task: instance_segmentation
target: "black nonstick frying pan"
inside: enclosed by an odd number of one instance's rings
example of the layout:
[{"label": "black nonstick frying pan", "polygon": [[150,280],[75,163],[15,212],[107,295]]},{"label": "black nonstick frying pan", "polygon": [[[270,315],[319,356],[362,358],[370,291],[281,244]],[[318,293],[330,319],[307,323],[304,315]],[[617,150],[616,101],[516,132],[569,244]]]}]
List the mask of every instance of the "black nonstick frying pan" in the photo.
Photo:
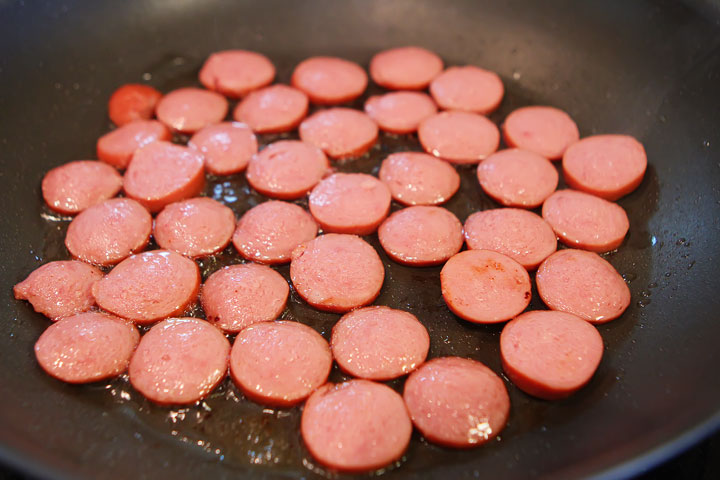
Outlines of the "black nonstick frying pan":
[{"label": "black nonstick frying pan", "polygon": [[[224,2],[217,0],[148,0],[128,2],[98,1],[88,2],[0,1],[0,228],[2,320],[0,326],[0,461],[38,476],[57,478],[296,478],[323,475],[305,451],[298,434],[299,409],[271,410],[249,403],[227,382],[200,406],[183,409],[158,408],[140,399],[122,378],[108,384],[74,387],[52,380],[36,367],[31,346],[49,322],[12,297],[11,287],[43,262],[68,257],[61,243],[67,222],[53,220],[42,204],[38,185],[50,167],[75,159],[93,158],[96,138],[109,128],[105,109],[108,96],[121,83],[144,81],[165,91],[195,82],[198,68],[209,53],[231,47],[262,51],[278,65],[278,80],[286,82],[296,62],[317,54],[338,55],[366,65],[373,53],[392,46],[418,44],[438,52],[448,64],[473,63],[500,73],[508,93],[494,119],[499,122],[515,107],[548,103],[570,112],[584,135],[615,132],[634,135],[644,143],[651,164],[640,188],[619,202],[631,216],[631,232],[622,248],[608,257],[631,285],[633,304],[620,319],[599,327],[608,349],[596,376],[584,390],[566,401],[546,402],[530,398],[508,384],[513,406],[509,424],[499,440],[476,450],[454,452],[427,444],[416,434],[402,464],[384,473],[389,478],[496,478],[626,476],[641,471],[706,436],[720,425],[720,250],[720,15],[716,3],[657,1],[372,1]],[[450,314],[440,296],[436,269],[403,268],[384,258],[388,278],[378,303],[411,310],[427,325],[432,338],[431,355],[470,355],[499,372],[498,327],[471,326]],[[206,193],[226,201],[238,215],[260,200],[239,177],[211,180]],[[463,221],[471,211],[494,206],[478,188],[471,170],[463,170],[462,193],[447,205]],[[368,157],[339,167],[372,172],[387,152],[419,147],[416,138],[386,136]],[[314,312],[293,296],[284,317],[305,321],[326,335],[338,316]],[[230,249],[201,265],[205,274],[238,259]],[[536,295],[531,308],[543,308]]]}]

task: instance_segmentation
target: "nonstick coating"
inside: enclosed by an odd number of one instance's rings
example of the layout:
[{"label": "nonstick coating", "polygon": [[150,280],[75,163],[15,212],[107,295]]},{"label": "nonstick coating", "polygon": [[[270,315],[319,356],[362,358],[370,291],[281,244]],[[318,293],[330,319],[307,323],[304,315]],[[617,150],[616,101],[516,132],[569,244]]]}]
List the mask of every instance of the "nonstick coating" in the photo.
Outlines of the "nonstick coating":
[{"label": "nonstick coating", "polygon": [[[645,469],[712,432],[720,422],[720,317],[718,236],[720,216],[720,27],[711,4],[701,11],[680,2],[605,1],[479,2],[360,1],[284,2],[157,1],[103,2],[0,2],[0,206],[0,232],[3,318],[0,330],[0,460],[37,475],[58,478],[145,478],[314,477],[317,473],[298,436],[299,409],[267,410],[248,402],[228,382],[201,406],[177,410],[155,407],[140,399],[122,378],[109,384],[75,387],[62,384],[40,372],[31,348],[48,321],[11,297],[11,287],[43,262],[68,257],[61,243],[66,222],[51,221],[40,197],[40,179],[49,168],[68,161],[94,157],[95,140],[109,128],[105,100],[121,83],[146,81],[164,91],[194,83],[199,66],[209,53],[230,47],[265,52],[278,66],[278,80],[287,82],[294,64],[311,55],[337,55],[367,65],[373,53],[392,46],[419,44],[438,52],[448,64],[473,63],[500,73],[508,93],[494,120],[500,122],[512,109],[529,104],[550,104],[570,112],[583,134],[628,133],[644,143],[650,163],[643,185],[620,202],[631,218],[630,234],[621,249],[608,257],[629,283],[634,302],[620,319],[599,327],[607,348],[598,372],[586,388],[568,400],[551,403],[532,399],[508,383],[513,409],[502,439],[477,450],[457,451],[430,446],[415,435],[402,465],[384,473],[390,478],[495,478],[625,476]],[[471,326],[450,314],[440,296],[436,270],[400,267],[383,256],[388,278],[378,303],[412,310],[431,331],[431,356],[456,354],[479,359],[499,373],[498,327]],[[242,176],[211,180],[207,193],[228,202],[238,215],[262,199],[249,191]],[[462,194],[448,204],[463,222],[470,212],[494,206],[478,187],[471,170],[464,169]],[[419,148],[416,138],[383,136],[383,148],[375,148],[369,156],[339,167],[373,172],[388,151]],[[307,322],[327,336],[337,315],[315,313],[294,296],[284,316]],[[204,274],[238,258],[230,249],[203,264]],[[531,306],[542,308],[536,294]]]}]

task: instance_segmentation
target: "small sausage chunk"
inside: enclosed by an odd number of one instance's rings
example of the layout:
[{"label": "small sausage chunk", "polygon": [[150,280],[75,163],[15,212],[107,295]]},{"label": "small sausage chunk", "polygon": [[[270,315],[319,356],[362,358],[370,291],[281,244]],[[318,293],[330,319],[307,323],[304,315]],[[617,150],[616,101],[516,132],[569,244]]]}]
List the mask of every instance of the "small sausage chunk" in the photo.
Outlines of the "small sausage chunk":
[{"label": "small sausage chunk", "polygon": [[225,267],[213,273],[206,281],[203,287],[201,298],[203,308],[209,321],[228,333],[237,333],[246,327],[255,323],[275,320],[282,312],[285,307],[289,293],[289,287],[287,282],[279,273],[266,266],[249,263]]},{"label": "small sausage chunk", "polygon": [[89,310],[96,303],[91,291],[93,285],[102,278],[103,272],[85,263],[77,261],[54,261],[43,265],[34,270],[26,279],[14,286],[13,290],[15,298],[19,300],[27,300],[33,307],[35,311],[44,315],[54,321],[66,317]]},{"label": "small sausage chunk", "polygon": [[140,84],[127,84],[121,86],[111,95],[108,105],[109,116],[114,125],[121,126],[137,120],[147,120],[152,118],[157,104],[162,97],[161,93],[152,87]]},{"label": "small sausage chunk", "polygon": [[450,67],[434,79],[430,85],[429,89],[434,100],[442,109],[472,112],[486,115],[497,109],[501,102],[504,94],[504,89],[502,81],[496,73],[474,66],[462,66]]},{"label": "small sausage chunk", "polygon": [[421,322],[411,313],[382,306],[371,306],[352,311],[344,316],[332,327],[331,347],[333,355],[341,369],[348,374],[356,377],[381,381],[390,380],[405,375],[419,367],[425,360],[429,350],[430,341],[429,334]]},{"label": "small sausage chunk", "polygon": [[308,242],[316,237],[318,229],[317,225],[310,214],[301,207],[295,204],[279,201],[267,201],[256,206],[246,212],[239,221],[233,237],[233,244],[240,254],[248,260],[268,264],[282,264],[290,261],[292,251],[301,244]]},{"label": "small sausage chunk", "polygon": [[484,192],[499,203],[505,206],[527,208],[537,208],[556,190],[559,178],[558,173],[549,160],[531,151],[516,149],[508,149],[494,153],[479,164],[477,171],[478,180]]},{"label": "small sausage chunk", "polygon": [[48,207],[57,212],[67,215],[73,215],[115,196],[122,187],[122,176],[113,168],[98,161],[73,161],[50,170],[44,177],[42,181],[42,191],[43,197]]},{"label": "small sausage chunk", "polygon": [[258,152],[257,139],[253,133],[246,125],[234,122],[225,122],[205,127],[193,135],[187,146],[203,155],[205,169],[210,173],[217,175],[228,175],[244,171],[251,157]]},{"label": "small sausage chunk", "polygon": [[184,405],[191,404],[205,397],[224,379],[227,374],[230,344],[221,332],[206,321],[195,318],[169,318],[152,327],[142,338],[130,362],[129,369],[129,378],[133,387],[149,400],[160,405]]},{"label": "small sausage chunk", "polygon": [[249,326],[240,332],[234,341],[230,358],[230,372],[233,380],[246,397],[254,401],[265,405],[285,407],[294,405],[304,400],[315,390],[326,382],[332,365],[332,356],[328,344],[322,336],[311,328],[298,322],[279,321],[260,323]]},{"label": "small sausage chunk", "polygon": [[199,195],[204,186],[205,179],[202,155],[189,148],[162,141],[150,144],[136,151],[124,175],[124,189],[127,196],[136,200],[152,212],[158,212],[167,205],[174,202]]},{"label": "small sausage chunk", "polygon": [[464,228],[464,233],[468,248],[472,250],[490,250],[506,255],[519,263],[528,270],[535,270],[543,260],[556,251],[557,247],[557,239],[550,225],[537,215],[531,212],[519,209],[502,208],[476,212],[467,218]]},{"label": "small sausage chunk", "polygon": [[370,471],[383,467],[400,458],[408,446],[412,430],[412,425],[401,396],[388,386],[366,380],[353,380],[338,384],[326,384],[311,395],[304,406],[301,422],[301,433],[305,444],[313,457],[322,464],[331,469],[348,472]]},{"label": "small sausage chunk", "polygon": [[474,360],[456,357],[432,358],[409,376],[405,384],[403,397],[413,423],[428,441],[450,447],[467,448],[481,445],[498,435],[505,426],[509,415],[510,400],[504,383],[495,373],[483,364]]},{"label": "small sausage chunk", "polygon": [[137,329],[131,322],[100,312],[85,312],[62,319],[45,330],[36,343],[34,349],[37,361],[45,372],[61,381],[77,384],[95,382],[119,375],[127,369],[131,356],[139,342],[140,336]]},{"label": "small sausage chunk", "polygon": [[442,295],[450,310],[461,318],[476,323],[496,323],[506,321],[522,312],[529,304],[531,297],[531,286],[527,271],[518,263],[505,255],[487,250],[469,250],[457,254],[450,258],[441,271],[440,275]]},{"label": "small sausage chunk", "polygon": [[423,121],[418,128],[419,139],[424,149],[430,154],[456,164],[476,164],[497,150],[500,139],[499,131],[496,125],[486,117],[472,113],[448,111],[439,113]]},{"label": "small sausage chunk", "polygon": [[155,250],[134,255],[124,260],[91,288],[98,306],[107,311],[140,324],[149,324],[161,319],[182,313],[196,301],[200,284],[200,272],[195,262],[176,253],[164,250]]},{"label": "small sausage chunk", "polygon": [[280,133],[294,130],[308,113],[309,99],[304,92],[286,85],[276,84],[261,89],[251,93],[234,109],[234,119],[247,125],[254,131],[258,133]]},{"label": "small sausage chunk", "polygon": [[629,229],[629,221],[626,213],[619,205],[589,194],[572,190],[563,190],[553,193],[544,203],[542,209],[542,216],[551,226],[562,242],[569,246],[601,253],[617,249],[622,243]]},{"label": "small sausage chunk", "polygon": [[442,207],[432,206],[412,206],[395,212],[382,223],[378,230],[379,240],[384,250],[392,260],[405,265],[416,266],[426,266],[442,264],[452,256],[459,252],[463,244],[463,232],[462,225],[455,215]]},{"label": "small sausage chunk", "polygon": [[567,184],[572,188],[590,193],[608,200],[616,200],[635,190],[641,183],[647,167],[647,158],[643,145],[634,138],[626,135],[597,135],[585,138],[571,145],[565,152],[562,163],[564,177]]},{"label": "small sausage chunk", "polygon": [[348,108],[332,108],[321,110],[307,118],[300,124],[299,135],[302,140],[321,149],[329,156],[336,159],[360,156],[369,150],[376,141],[378,136],[378,127],[367,114]]},{"label": "small sausage chunk", "polygon": [[349,102],[360,96],[366,90],[368,79],[364,69],[354,62],[334,57],[313,57],[303,61],[297,65],[292,75],[291,82],[294,87],[306,93],[312,103],[324,105],[335,105]]},{"label": "small sausage chunk", "polygon": [[144,249],[148,243],[152,227],[152,217],[142,205],[132,199],[124,198],[116,198],[88,208],[75,217],[69,225],[65,239],[65,245],[72,256],[78,259],[95,265],[108,266],[116,264],[130,255]]},{"label": "small sausage chunk", "polygon": [[293,250],[290,272],[291,279],[298,294],[308,303],[319,310],[341,313],[369,304],[379,295],[384,278],[384,268],[382,262],[373,247],[357,236],[338,234],[325,234]]},{"label": "small sausage chunk", "polygon": [[578,127],[569,115],[563,111],[553,107],[545,106],[530,106],[517,109],[510,113],[502,126],[505,142],[510,147],[515,147],[534,152],[550,160],[559,160],[568,147],[579,140],[579,134]]},{"label": "small sausage chunk", "polygon": [[418,92],[392,92],[382,95],[371,96],[365,103],[365,112],[385,131],[398,134],[408,134],[416,131],[420,123],[427,118],[437,113],[437,107],[431,98],[426,94]]},{"label": "small sausage chunk", "polygon": [[210,55],[199,72],[199,81],[207,89],[216,91],[230,98],[240,98],[252,91],[270,84],[275,76],[276,70],[271,61],[265,56],[255,52],[243,50],[227,50],[214,53]]},{"label": "small sausage chunk", "polygon": [[367,174],[357,173],[336,173],[322,180],[312,191],[309,198],[309,208],[312,215],[326,232],[345,233],[360,235],[367,235],[373,233],[389,213],[391,196],[388,188],[375,177]]},{"label": "small sausage chunk", "polygon": [[209,125],[221,122],[226,116],[229,108],[227,100],[221,95],[217,93],[197,88],[181,88],[165,95],[157,105],[157,118],[171,129],[180,133],[191,134],[196,132]]},{"label": "small sausage chunk", "polygon": [[204,197],[199,197],[167,205],[156,217],[153,233],[155,240],[161,248],[174,251],[191,258],[211,255],[224,249],[229,243],[235,228],[235,217],[233,211],[228,207],[210,198]]},{"label": "small sausage chunk", "polygon": [[606,323],[620,316],[629,306],[631,298],[629,289],[622,277],[610,263],[595,253],[571,249],[557,251],[540,265],[536,277],[538,292],[544,303],[551,309],[574,314],[592,323]]},{"label": "small sausage chunk", "polygon": [[398,152],[390,155],[383,161],[379,173],[379,179],[389,187],[392,196],[395,200],[405,205],[437,205],[446,202],[458,191],[460,184],[460,177],[453,166],[428,154],[417,152]]},{"label": "small sausage chunk", "polygon": [[295,199],[305,196],[323,177],[330,170],[329,162],[323,151],[312,145],[297,140],[283,140],[271,144],[251,158],[246,175],[248,181],[253,188],[262,194],[269,197],[287,200]]},{"label": "small sausage chunk", "polygon": [[500,339],[500,345],[503,368],[510,380],[519,388],[530,395],[549,400],[564,398],[577,391],[589,382],[601,360],[604,346],[601,336],[595,328],[587,322],[572,314],[554,311],[531,311],[520,315],[508,323],[503,329]]},{"label": "small sausage chunk", "polygon": [[385,88],[399,90],[405,89],[410,90],[421,90],[426,88],[434,78],[442,72],[443,62],[439,56],[424,48],[412,46],[388,49],[377,53],[371,60],[369,69],[370,75],[374,82]]},{"label": "small sausage chunk", "polygon": [[144,146],[155,141],[171,141],[171,133],[165,125],[156,120],[146,120],[142,121],[136,121],[122,126],[102,136],[98,139],[96,147],[98,159],[119,169],[126,169],[135,151]]}]

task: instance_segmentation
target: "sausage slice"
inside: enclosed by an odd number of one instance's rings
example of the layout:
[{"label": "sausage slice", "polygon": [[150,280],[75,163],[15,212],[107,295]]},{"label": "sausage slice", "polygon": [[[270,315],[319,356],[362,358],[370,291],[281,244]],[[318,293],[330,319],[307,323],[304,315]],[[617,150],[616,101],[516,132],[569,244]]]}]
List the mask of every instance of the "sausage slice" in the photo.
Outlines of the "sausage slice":
[{"label": "sausage slice", "polygon": [[98,159],[119,169],[126,169],[136,150],[155,141],[171,141],[171,133],[165,125],[156,120],[138,120],[124,125],[102,136],[98,139],[96,148]]},{"label": "sausage slice", "polygon": [[227,100],[221,95],[217,93],[197,88],[181,88],[165,95],[158,104],[156,110],[157,118],[171,129],[180,133],[191,134],[196,132],[209,125],[221,122],[226,116],[229,108]]},{"label": "sausage slice", "polygon": [[44,177],[41,186],[43,197],[48,207],[57,212],[67,215],[73,215],[115,196],[122,187],[122,176],[113,168],[98,161],[74,161],[51,169]]},{"label": "sausage slice", "polygon": [[442,109],[472,112],[485,115],[490,113],[498,108],[504,95],[504,89],[502,81],[496,73],[474,66],[473,65],[449,67],[432,81],[429,88],[432,96],[435,101]]},{"label": "sausage slice", "polygon": [[354,62],[334,57],[313,57],[303,61],[297,65],[292,75],[291,82],[294,87],[306,93],[312,103],[324,105],[333,105],[350,102],[361,95],[366,90],[368,79],[364,69]]},{"label": "sausage slice", "polygon": [[440,57],[434,53],[421,47],[412,46],[393,48],[379,52],[371,60],[369,70],[373,81],[382,87],[399,90],[405,89],[410,90],[421,90],[426,88],[434,78],[442,72],[443,63]]},{"label": "sausage slice", "polygon": [[559,160],[568,147],[579,140],[579,131],[577,125],[567,113],[557,108],[546,106],[530,106],[517,109],[510,113],[502,126],[505,142],[509,146],[531,151],[551,160]]},{"label": "sausage slice", "polygon": [[437,113],[437,107],[431,98],[426,94],[418,92],[392,92],[382,95],[371,96],[365,103],[365,112],[385,131],[398,134],[407,134],[416,131],[420,123],[427,118]]},{"label": "sausage slice", "polygon": [[458,191],[460,184],[460,178],[454,167],[446,162],[424,153],[416,152],[398,152],[390,155],[383,161],[379,173],[379,179],[389,187],[392,196],[395,200],[405,205],[434,205],[441,204],[447,201]]},{"label": "sausage slice", "polygon": [[252,91],[270,84],[275,76],[276,70],[271,61],[265,56],[255,52],[243,50],[225,50],[210,55],[199,72],[199,82],[208,89],[216,91],[231,98],[237,98],[242,97]]},{"label": "sausage slice", "polygon": [[295,88],[286,85],[276,84],[250,93],[247,97],[240,102],[234,111],[235,120],[245,123],[254,131],[258,133],[278,133],[287,132],[295,129],[308,112],[309,100],[305,93]]},{"label": "sausage slice", "polygon": [[418,128],[419,139],[424,149],[430,154],[456,164],[476,164],[497,150],[499,145],[500,135],[497,126],[486,117],[472,113],[453,111],[439,113],[424,120]]},{"label": "sausage slice", "polygon": [[152,118],[157,104],[162,97],[161,92],[147,85],[137,84],[125,84],[114,91],[109,100],[108,106],[109,116],[112,122],[117,126],[121,126],[134,121],[141,120],[147,120]]},{"label": "sausage slice", "polygon": [[359,156],[368,151],[377,140],[378,128],[369,116],[362,112],[347,108],[332,108],[321,110],[307,118],[300,124],[299,135],[302,140],[321,149],[329,156],[336,159]]},{"label": "sausage slice", "polygon": [[195,133],[188,143],[188,147],[202,154],[206,170],[211,174],[220,175],[228,175],[244,171],[251,157],[258,151],[257,139],[251,130],[244,124],[233,122],[225,122],[207,126]]}]

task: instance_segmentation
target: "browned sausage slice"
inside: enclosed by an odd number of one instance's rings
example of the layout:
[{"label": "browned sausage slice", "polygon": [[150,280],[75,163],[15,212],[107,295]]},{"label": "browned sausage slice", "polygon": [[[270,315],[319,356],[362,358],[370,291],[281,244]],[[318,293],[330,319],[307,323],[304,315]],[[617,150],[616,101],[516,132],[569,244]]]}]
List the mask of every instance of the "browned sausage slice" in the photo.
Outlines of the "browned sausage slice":
[{"label": "browned sausage slice", "polygon": [[168,128],[160,122],[155,120],[142,120],[126,124],[102,136],[98,139],[96,147],[98,159],[120,169],[126,169],[135,151],[143,146],[158,140],[167,141],[171,140],[171,134]]},{"label": "browned sausage slice", "polygon": [[152,118],[157,104],[163,95],[154,88],[147,85],[137,84],[125,84],[114,91],[109,100],[108,106],[109,116],[112,122],[116,125],[121,126],[134,121],[141,120],[147,120]]},{"label": "browned sausage slice", "polygon": [[390,155],[383,161],[379,173],[379,179],[388,186],[393,198],[404,205],[434,205],[441,204],[447,201],[458,191],[460,184],[460,177],[453,166],[428,154],[417,152],[398,152]]},{"label": "browned sausage slice", "polygon": [[188,147],[201,153],[204,159],[204,165],[209,173],[217,175],[229,175],[245,170],[251,157],[258,151],[257,139],[254,134],[246,125],[234,122],[224,122],[205,127],[195,134],[188,143]]},{"label": "browned sausage slice", "polygon": [[45,330],[36,343],[34,349],[37,361],[46,373],[62,381],[76,384],[93,382],[117,376],[125,371],[140,338],[137,328],[129,321],[99,312],[85,312],[62,319]]},{"label": "browned sausage slice", "polygon": [[408,446],[413,428],[401,396],[385,385],[365,380],[352,380],[339,384],[326,384],[310,396],[303,410],[301,422],[301,431],[304,442],[311,454],[317,461],[331,469],[350,472],[368,471],[383,467],[400,458]]},{"label": "browned sausage slice", "polygon": [[504,138],[507,145],[531,151],[551,160],[556,160],[562,158],[564,152],[570,145],[578,141],[579,137],[578,127],[569,115],[565,112],[556,108],[547,106],[529,106],[514,110],[506,119],[503,125]]},{"label": "browned sausage slice", "polygon": [[420,123],[427,118],[437,113],[437,107],[431,98],[426,94],[418,92],[392,92],[382,95],[371,96],[365,103],[365,112],[385,131],[398,134],[407,134],[416,131]]},{"label": "browned sausage slice", "polygon": [[486,117],[472,113],[451,111],[439,113],[423,121],[418,128],[418,135],[423,148],[432,155],[457,164],[476,164],[497,150],[499,145],[500,135],[497,126]]},{"label": "browned sausage slice", "polygon": [[370,75],[375,83],[389,89],[421,90],[426,88],[435,77],[440,74],[443,68],[443,63],[440,57],[434,53],[421,47],[412,46],[388,49],[380,52],[373,57],[370,63]]},{"label": "browned sausage slice", "polygon": [[307,118],[300,124],[299,131],[300,139],[321,149],[329,156],[336,159],[359,156],[368,151],[377,140],[378,132],[378,127],[365,113],[347,108],[332,108],[321,110]]},{"label": "browned sausage slice", "polygon": [[165,95],[158,104],[156,110],[157,118],[171,129],[181,133],[192,134],[209,125],[221,122],[226,116],[229,108],[227,100],[221,95],[217,93],[197,88],[181,88]]},{"label": "browned sausage slice", "polygon": [[309,396],[312,392],[326,382],[332,365],[332,356],[327,342],[321,335],[311,328],[298,322],[280,321],[260,323],[249,326],[240,332],[234,342],[230,358],[230,372],[234,382],[248,398],[262,404],[285,407],[299,403]]},{"label": "browned sausage slice", "polygon": [[360,96],[366,90],[368,79],[364,69],[354,62],[334,57],[313,57],[303,61],[297,65],[292,75],[291,82],[293,86],[305,92],[313,103],[327,105],[334,105],[348,102]]},{"label": "browned sausage slice", "polygon": [[49,170],[42,180],[42,194],[47,205],[53,210],[65,215],[73,215],[115,196],[122,187],[122,177],[114,168],[96,161],[74,161]]},{"label": "browned sausage slice", "polygon": [[440,107],[447,110],[454,110],[472,112],[485,115],[497,109],[501,102],[504,94],[504,89],[502,81],[496,73],[474,66],[460,66],[450,67],[434,79],[430,85],[430,92],[433,98]]},{"label": "browned sausage slice", "polygon": [[271,83],[276,73],[275,68],[271,61],[263,55],[255,52],[243,50],[227,50],[214,53],[210,55],[199,72],[199,81],[205,88],[216,91],[231,98],[238,98],[246,95],[251,91],[265,86]]},{"label": "browned sausage slice", "polygon": [[100,270],[82,262],[76,261],[54,261],[43,265],[34,270],[26,279],[14,286],[13,290],[15,298],[21,300],[27,300],[33,307],[35,311],[44,315],[52,320],[55,320],[89,310],[96,303],[91,291],[93,285],[102,278],[103,274]]},{"label": "browned sausage slice", "polygon": [[276,84],[250,93],[234,110],[234,120],[245,123],[254,131],[260,133],[280,133],[294,130],[306,115],[309,107],[309,99],[304,92],[286,85]]}]

